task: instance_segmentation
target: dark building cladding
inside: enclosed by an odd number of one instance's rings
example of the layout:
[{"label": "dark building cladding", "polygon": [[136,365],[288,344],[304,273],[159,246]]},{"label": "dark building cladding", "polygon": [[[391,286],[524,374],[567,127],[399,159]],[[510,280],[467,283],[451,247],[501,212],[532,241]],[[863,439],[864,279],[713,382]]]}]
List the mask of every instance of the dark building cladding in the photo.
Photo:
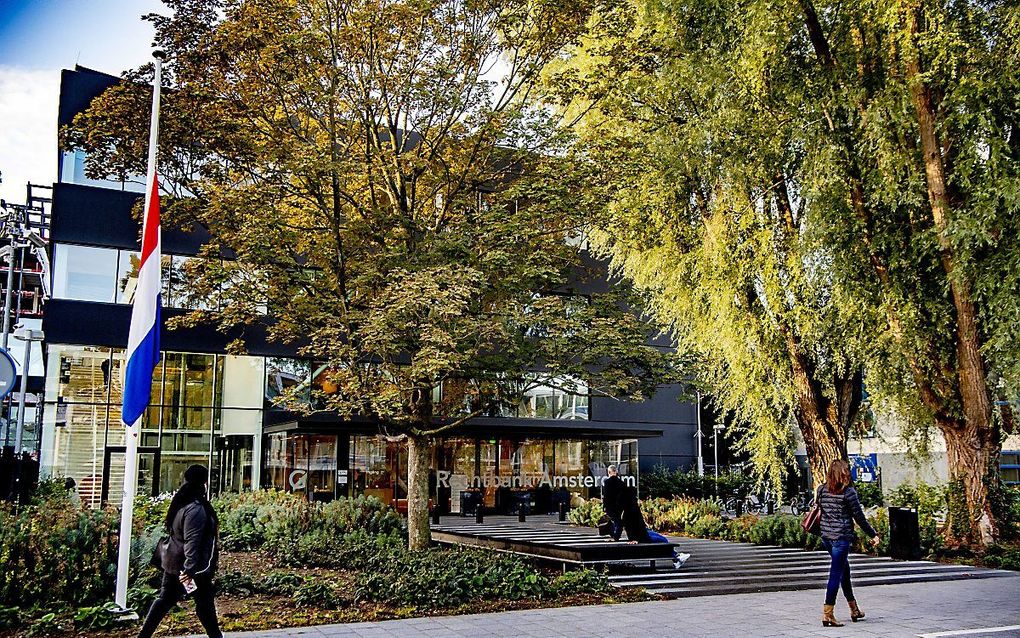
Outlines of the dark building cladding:
[{"label": "dark building cladding", "polygon": [[[174,488],[184,467],[193,462],[209,463],[217,491],[235,491],[260,487],[306,492],[310,498],[327,499],[346,494],[365,494],[401,504],[407,467],[402,446],[381,436],[372,420],[342,420],[328,413],[293,414],[274,407],[272,399],[286,387],[317,385],[320,366],[294,357],[294,348],[268,341],[258,329],[246,331],[247,355],[227,355],[226,346],[235,337],[206,326],[162,332],[163,359],[154,375],[152,403],[141,425],[140,492],[162,493]],[[138,225],[130,213],[141,192],[140,183],[89,180],[83,173],[83,153],[60,152],[60,182],[54,186],[50,236],[54,295],[47,307],[43,325],[47,340],[47,379],[42,458],[44,472],[76,478],[84,501],[97,502],[117,495],[123,464],[123,426],[119,424],[120,380],[137,269]],[[679,401],[679,388],[669,385],[644,402],[630,402],[542,387],[502,416],[476,419],[441,442],[434,458],[433,489],[441,510],[465,512],[478,506],[510,512],[526,500],[535,510],[548,509],[569,493],[581,497],[596,495],[607,464],[618,463],[625,474],[637,475],[659,465],[688,467],[696,463],[696,409],[692,403]],[[195,256],[208,234],[163,228],[165,318],[187,313],[179,266]],[[62,73],[59,120],[63,126],[118,78],[80,67]]]}]

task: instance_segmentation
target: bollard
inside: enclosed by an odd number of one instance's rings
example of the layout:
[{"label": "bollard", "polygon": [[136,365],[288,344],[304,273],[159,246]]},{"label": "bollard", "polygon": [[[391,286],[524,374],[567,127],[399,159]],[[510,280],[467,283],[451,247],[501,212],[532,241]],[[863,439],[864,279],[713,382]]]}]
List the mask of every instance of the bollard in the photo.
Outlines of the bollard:
[{"label": "bollard", "polygon": [[775,512],[775,502],[771,499],[766,502],[766,513],[769,515],[773,515]]},{"label": "bollard", "polygon": [[526,505],[522,503],[519,505],[518,512],[518,521],[524,523],[522,522],[526,522]]},{"label": "bollard", "polygon": [[561,502],[559,505],[559,521],[564,523],[567,519],[567,503]]},{"label": "bollard", "polygon": [[438,508],[433,508],[432,513],[432,520],[433,524],[438,525],[440,524],[440,513]]},{"label": "bollard", "polygon": [[735,514],[737,518],[741,517],[743,513],[743,509],[744,503],[742,499],[738,498],[735,504]]},{"label": "bollard", "polygon": [[476,510],[476,514],[475,519],[477,524],[482,524],[484,520],[484,518],[481,506],[479,505],[477,509]]}]

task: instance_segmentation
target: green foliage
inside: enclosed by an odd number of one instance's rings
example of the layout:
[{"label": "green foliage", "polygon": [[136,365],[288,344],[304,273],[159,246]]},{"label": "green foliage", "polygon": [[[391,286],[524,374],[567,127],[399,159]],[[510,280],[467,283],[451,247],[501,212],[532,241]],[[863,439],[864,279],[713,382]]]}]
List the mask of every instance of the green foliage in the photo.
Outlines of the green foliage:
[{"label": "green foliage", "polygon": [[166,515],[172,498],[172,493],[165,493],[155,497],[151,497],[140,495],[135,498],[133,514],[135,528],[149,528],[156,527],[165,528]]},{"label": "green foliage", "polygon": [[549,583],[541,573],[518,556],[470,549],[433,549],[414,551],[402,551],[380,556],[370,567],[358,574],[357,595],[361,599],[411,605],[423,609],[443,609],[478,600],[517,599],[542,596],[549,591]]},{"label": "green foliage", "polygon": [[889,505],[896,507],[909,507],[917,509],[922,547],[928,551],[936,553],[942,548],[944,541],[939,529],[941,522],[945,520],[948,510],[949,490],[947,486],[931,485],[923,483],[916,484],[903,484],[890,492],[888,498]]},{"label": "green foliage", "polygon": [[316,607],[326,609],[335,609],[341,604],[341,599],[332,585],[322,580],[316,579],[311,579],[304,582],[295,589],[292,596],[294,600],[299,606],[310,607]]},{"label": "green foliage", "polygon": [[397,512],[374,497],[340,498],[328,503],[311,503],[300,496],[279,491],[265,490],[218,498],[214,503],[220,518],[221,537],[224,547],[244,551],[263,549],[285,564],[297,565],[332,564],[357,550],[356,544],[368,537],[383,536],[389,538],[402,533],[404,522]]},{"label": "green foliage", "polygon": [[716,514],[706,514],[698,518],[687,528],[686,532],[692,536],[710,538],[719,538],[723,536],[726,524],[720,516]]},{"label": "green foliage", "polygon": [[21,624],[21,611],[16,607],[0,607],[0,629],[10,629],[19,627]]},{"label": "green foliage", "polygon": [[258,585],[259,590],[264,593],[270,595],[280,595],[291,596],[305,582],[304,578],[295,573],[283,571],[274,571],[263,579]]},{"label": "green foliage", "polygon": [[994,568],[1020,571],[1020,547],[1016,546],[1009,547],[1001,545],[991,545],[988,549],[984,556],[983,561],[986,566]]},{"label": "green foliage", "polygon": [[153,601],[158,597],[158,590],[144,583],[140,583],[130,587],[127,592],[127,606],[143,617],[151,606]]},{"label": "green foliage", "polygon": [[116,604],[112,602],[108,602],[102,605],[77,608],[73,617],[74,627],[80,630],[90,630],[105,629],[114,626],[118,617],[110,611],[116,608]]},{"label": "green foliage", "polygon": [[64,629],[63,625],[55,613],[49,612],[35,620],[29,627],[27,633],[28,636],[45,636],[62,633]]},{"label": "green foliage", "polygon": [[613,587],[610,583],[607,576],[602,572],[590,569],[579,569],[566,572],[555,577],[549,582],[549,591],[555,595],[562,596],[580,593],[604,593],[612,591]]},{"label": "green foliage", "polygon": [[166,533],[164,525],[161,523],[157,525],[150,526],[135,532],[131,539],[129,573],[129,582],[134,583],[156,573],[156,568],[152,567],[150,562],[158,542]]},{"label": "green foliage", "polygon": [[719,516],[722,508],[719,502],[715,500],[699,500],[688,497],[668,499],[663,498],[646,500],[642,502],[642,511],[648,525],[655,530],[662,532],[686,533],[691,526],[699,519],[706,516]]},{"label": "green foliage", "polygon": [[4,567],[0,572],[0,604],[28,607],[46,607],[93,604],[108,599],[111,593],[116,560],[118,521],[117,513],[112,509],[96,510],[69,506],[64,494],[16,511],[7,503],[0,503],[0,562]]},{"label": "green foliage", "polygon": [[37,505],[45,502],[57,500],[64,501],[71,506],[70,493],[66,488],[65,483],[66,479],[62,477],[50,477],[39,481],[31,495],[31,503]]},{"label": "green foliage", "polygon": [[884,498],[880,484],[876,482],[870,483],[855,483],[854,488],[858,495],[861,504],[863,508],[880,507],[884,504]]},{"label": "green foliage", "polygon": [[568,520],[572,523],[576,525],[588,527],[597,527],[599,520],[606,514],[600,498],[592,498],[571,509],[568,513]]},{"label": "green foliage", "polygon": [[250,575],[239,571],[234,570],[219,574],[216,578],[217,591],[227,594],[247,596],[252,594],[259,590],[254,580]]},{"label": "green foliage", "polygon": [[696,471],[657,466],[650,472],[643,473],[641,477],[641,486],[644,497],[649,499],[658,498],[687,497],[698,499],[718,498],[723,500],[736,496],[746,496],[754,491],[755,481],[753,476],[737,472],[725,472],[716,479],[714,475],[699,476]]}]

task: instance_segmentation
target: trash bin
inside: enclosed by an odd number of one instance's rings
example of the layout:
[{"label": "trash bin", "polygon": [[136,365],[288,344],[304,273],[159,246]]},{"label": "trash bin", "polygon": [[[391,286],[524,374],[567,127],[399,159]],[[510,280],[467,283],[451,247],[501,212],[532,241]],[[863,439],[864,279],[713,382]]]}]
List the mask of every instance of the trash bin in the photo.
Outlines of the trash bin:
[{"label": "trash bin", "polygon": [[917,510],[912,508],[894,507],[888,507],[889,519],[889,555],[893,558],[905,560],[919,560],[922,556],[918,515]]}]

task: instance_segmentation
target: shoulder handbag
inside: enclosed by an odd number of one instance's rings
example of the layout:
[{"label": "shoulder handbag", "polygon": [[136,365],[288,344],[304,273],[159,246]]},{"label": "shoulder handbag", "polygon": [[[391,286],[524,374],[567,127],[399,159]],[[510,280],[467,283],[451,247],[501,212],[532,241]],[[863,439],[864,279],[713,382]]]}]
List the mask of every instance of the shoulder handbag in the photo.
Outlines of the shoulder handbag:
[{"label": "shoulder handbag", "polygon": [[607,536],[612,533],[613,525],[612,519],[607,515],[603,515],[598,522],[597,526],[598,530],[600,536]]},{"label": "shoulder handbag", "polygon": [[812,502],[810,509],[804,516],[802,520],[802,528],[807,533],[816,535],[820,535],[821,531],[821,520],[822,514],[820,504],[820,488],[818,493],[816,493],[816,497]]},{"label": "shoulder handbag", "polygon": [[177,541],[170,535],[165,535],[158,540],[155,546],[151,557],[149,563],[152,567],[163,570],[168,558],[171,562],[175,557],[179,557],[183,555],[183,549],[178,541]]}]

